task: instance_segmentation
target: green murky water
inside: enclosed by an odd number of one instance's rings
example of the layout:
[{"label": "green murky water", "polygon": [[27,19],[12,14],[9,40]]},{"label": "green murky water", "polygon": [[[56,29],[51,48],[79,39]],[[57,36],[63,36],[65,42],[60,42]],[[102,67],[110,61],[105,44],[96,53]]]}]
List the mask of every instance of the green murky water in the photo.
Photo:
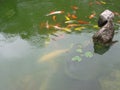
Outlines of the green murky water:
[{"label": "green murky water", "polygon": [[[120,9],[119,0],[108,0],[98,1],[102,3],[99,5],[96,0],[72,0],[68,1],[62,0],[56,1],[58,0],[0,0],[0,90],[119,90],[120,88],[120,57],[119,55],[120,51],[120,42],[119,44],[120,36],[120,24],[116,22],[120,20],[120,15],[116,15],[114,20],[115,24],[116,32],[114,39],[119,41],[112,46],[106,48],[101,48],[98,50],[95,49],[92,40],[92,35],[98,30],[92,27],[97,24],[98,17],[100,13],[106,9],[109,9],[115,12],[120,13]],[[79,8],[76,13],[78,18],[86,21],[91,22],[87,27],[86,25],[84,30],[80,31],[76,31],[72,30],[70,33],[58,30],[52,28],[48,30],[43,26],[48,20],[50,24],[55,24],[60,23],[63,27],[65,20],[64,15],[59,15],[55,18],[59,21],[53,21],[51,16],[47,18],[45,15],[52,11],[63,10],[67,13],[74,13],[70,6],[76,6]],[[91,12],[96,12],[96,16],[92,19],[87,18],[93,13]],[[79,57],[77,61],[72,60],[74,56]]]}]

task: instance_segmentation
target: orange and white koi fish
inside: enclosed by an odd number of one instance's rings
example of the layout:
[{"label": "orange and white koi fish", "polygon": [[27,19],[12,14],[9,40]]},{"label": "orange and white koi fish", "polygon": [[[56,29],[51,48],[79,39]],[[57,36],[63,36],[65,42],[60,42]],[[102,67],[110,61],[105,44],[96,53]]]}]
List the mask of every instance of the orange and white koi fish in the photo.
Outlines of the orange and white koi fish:
[{"label": "orange and white koi fish", "polygon": [[54,25],[56,26],[52,26],[56,29],[59,30],[68,31],[66,32],[71,32],[71,29],[67,28],[61,27]]},{"label": "orange and white koi fish", "polygon": [[46,16],[54,15],[57,14],[61,14],[65,12],[63,11],[56,11],[52,12],[48,13],[50,14],[46,14]]},{"label": "orange and white koi fish", "polygon": [[60,27],[57,25],[53,26],[53,27],[58,30],[62,30],[62,27]]},{"label": "orange and white koi fish", "polygon": [[97,13],[94,13],[90,15],[89,18],[90,19],[94,18],[96,14]]}]

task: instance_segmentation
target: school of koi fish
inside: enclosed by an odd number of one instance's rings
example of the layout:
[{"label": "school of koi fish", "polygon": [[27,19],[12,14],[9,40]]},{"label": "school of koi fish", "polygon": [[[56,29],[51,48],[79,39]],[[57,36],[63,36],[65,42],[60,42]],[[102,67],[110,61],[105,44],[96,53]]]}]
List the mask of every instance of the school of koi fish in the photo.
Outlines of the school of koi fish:
[{"label": "school of koi fish", "polygon": [[[79,9],[79,7],[77,6],[71,6],[71,9],[74,11],[72,13],[63,11],[64,10],[52,11],[44,16],[49,17],[54,21],[52,22],[56,22],[57,20],[57,16],[58,14],[61,15],[59,14],[63,15],[63,16],[65,20],[64,22],[65,26],[61,26],[60,24],[53,24],[49,23],[49,20],[47,20],[44,24],[42,23],[41,22],[40,27],[43,27],[47,29],[51,29],[51,28],[56,30],[60,30],[68,32],[71,32],[72,30],[79,31],[84,30],[86,28],[85,25],[90,25],[91,24],[90,20],[96,17],[96,12],[92,12],[91,15],[88,15],[88,21],[82,20],[83,19],[79,20],[78,18],[76,14],[76,13]],[[103,5],[107,3],[103,1],[96,1],[94,2],[90,2],[89,4],[90,6],[94,4],[100,5],[104,4]],[[94,25],[91,27],[98,29],[99,28],[98,25]],[[114,12],[115,15],[120,16],[120,14],[118,12]],[[120,23],[120,21],[117,22]]]}]

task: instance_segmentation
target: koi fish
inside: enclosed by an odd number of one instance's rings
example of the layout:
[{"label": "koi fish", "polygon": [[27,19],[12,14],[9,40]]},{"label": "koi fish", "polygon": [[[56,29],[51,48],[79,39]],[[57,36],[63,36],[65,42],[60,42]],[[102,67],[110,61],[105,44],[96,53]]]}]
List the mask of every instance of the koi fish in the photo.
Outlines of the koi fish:
[{"label": "koi fish", "polygon": [[68,28],[73,27],[80,26],[80,24],[68,24],[67,26]]},{"label": "koi fish", "polygon": [[67,28],[62,28],[62,30],[69,32],[71,32],[71,29]]},{"label": "koi fish", "polygon": [[78,23],[81,24],[88,24],[90,23],[82,20],[78,20]]},{"label": "koi fish", "polygon": [[69,24],[70,23],[74,23],[78,21],[75,20],[68,20],[70,21],[65,21],[65,23]]},{"label": "koi fish", "polygon": [[41,28],[45,27],[45,23],[40,23],[40,28]]},{"label": "koi fish", "polygon": [[77,16],[73,14],[74,15],[71,15],[72,20],[73,19],[77,19]]},{"label": "koi fish", "polygon": [[38,61],[40,64],[40,62],[44,62],[54,60],[54,58],[55,58],[62,54],[67,52],[68,51],[70,50],[68,49],[63,49],[59,50],[56,50],[45,55],[41,57]]},{"label": "koi fish", "polygon": [[75,6],[70,7],[74,10],[78,10],[78,8],[79,7]]},{"label": "koi fish", "polygon": [[52,12],[48,13],[50,14],[46,14],[46,16],[54,15],[57,14],[61,14],[65,12],[63,11],[56,11]]},{"label": "koi fish", "polygon": [[49,29],[50,28],[50,24],[49,26],[48,21],[46,21],[46,28]]},{"label": "koi fish", "polygon": [[73,30],[80,31],[84,29],[86,28],[84,27],[78,27]]},{"label": "koi fish", "polygon": [[55,15],[52,17],[53,21],[56,21],[56,16]]},{"label": "koi fish", "polygon": [[67,17],[69,17],[70,19],[71,15],[70,13],[69,13],[67,13]]},{"label": "koi fish", "polygon": [[69,21],[71,19],[67,16],[65,16],[66,20]]},{"label": "koi fish", "polygon": [[101,5],[102,3],[98,1],[94,2],[98,5]]},{"label": "koi fish", "polygon": [[120,16],[120,14],[117,12],[113,12],[116,16]]},{"label": "koi fish", "polygon": [[89,2],[89,6],[92,6],[93,4],[93,2]]},{"label": "koi fish", "polygon": [[99,1],[102,3],[100,4],[105,4],[107,3],[103,1]]},{"label": "koi fish", "polygon": [[90,15],[89,18],[90,19],[94,18],[96,14],[97,13],[94,13]]},{"label": "koi fish", "polygon": [[98,25],[93,25],[93,29],[94,28],[98,29],[99,28]]},{"label": "koi fish", "polygon": [[62,30],[62,27],[60,27],[57,25],[53,26],[53,27],[58,30]]}]

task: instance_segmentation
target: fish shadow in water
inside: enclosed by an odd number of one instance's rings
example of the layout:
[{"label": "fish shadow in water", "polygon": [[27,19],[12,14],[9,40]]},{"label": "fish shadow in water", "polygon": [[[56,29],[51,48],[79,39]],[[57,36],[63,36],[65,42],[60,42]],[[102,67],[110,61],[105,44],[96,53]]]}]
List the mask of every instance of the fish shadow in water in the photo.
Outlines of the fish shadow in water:
[{"label": "fish shadow in water", "polygon": [[114,41],[113,41],[107,44],[103,44],[98,42],[93,42],[94,44],[93,48],[94,46],[94,53],[96,53],[102,55],[107,52],[110,48],[112,46],[119,41],[116,40]]}]

